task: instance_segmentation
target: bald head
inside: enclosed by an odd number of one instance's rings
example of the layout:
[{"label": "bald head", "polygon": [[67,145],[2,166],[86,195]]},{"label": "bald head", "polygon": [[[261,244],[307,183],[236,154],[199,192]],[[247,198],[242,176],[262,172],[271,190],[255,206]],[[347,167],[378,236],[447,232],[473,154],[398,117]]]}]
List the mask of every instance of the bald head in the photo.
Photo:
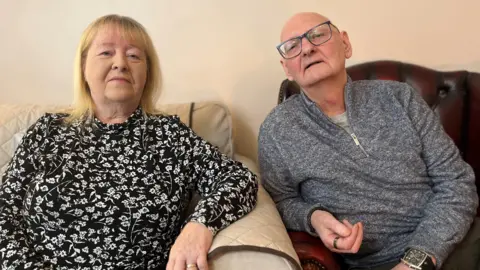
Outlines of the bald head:
[{"label": "bald head", "polygon": [[286,75],[289,80],[297,82],[302,89],[308,90],[312,90],[327,81],[346,81],[346,76],[345,61],[352,56],[352,47],[349,40],[348,35],[345,31],[339,31],[337,27],[331,23],[326,23],[330,20],[322,15],[312,12],[305,12],[296,14],[287,20],[281,32],[281,43],[277,48],[281,57],[280,62],[282,65]]},{"label": "bald head", "polygon": [[320,14],[312,12],[301,12],[303,13],[298,13],[289,18],[282,29],[280,38],[282,42],[290,38],[300,35],[308,30],[313,27],[319,24],[329,20],[328,18]]}]

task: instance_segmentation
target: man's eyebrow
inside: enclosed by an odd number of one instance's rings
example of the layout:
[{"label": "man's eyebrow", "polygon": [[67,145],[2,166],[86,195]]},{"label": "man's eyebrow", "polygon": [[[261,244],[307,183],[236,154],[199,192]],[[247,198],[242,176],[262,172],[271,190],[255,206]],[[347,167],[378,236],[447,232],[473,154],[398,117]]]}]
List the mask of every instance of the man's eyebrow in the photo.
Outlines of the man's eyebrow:
[{"label": "man's eyebrow", "polygon": [[283,39],[283,42],[281,39],[281,43],[294,39],[299,37],[300,36],[302,35],[300,34],[299,36],[297,33],[296,35],[288,37],[288,38]]}]

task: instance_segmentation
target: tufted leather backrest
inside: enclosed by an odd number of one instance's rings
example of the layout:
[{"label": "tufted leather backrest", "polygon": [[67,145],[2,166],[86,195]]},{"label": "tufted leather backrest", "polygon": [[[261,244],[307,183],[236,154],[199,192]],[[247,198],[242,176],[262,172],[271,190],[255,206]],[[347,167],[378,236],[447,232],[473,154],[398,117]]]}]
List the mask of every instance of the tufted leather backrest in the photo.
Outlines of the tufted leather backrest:
[{"label": "tufted leather backrest", "polygon": [[[369,80],[373,79],[392,80],[406,82],[420,92],[426,101],[439,116],[445,130],[459,148],[463,157],[473,168],[476,176],[480,176],[480,73],[475,73],[464,71],[443,72],[416,65],[394,61],[375,61],[347,67],[347,72],[353,80]],[[282,102],[293,94],[299,93],[300,89],[296,83],[285,80],[281,84],[278,103]],[[477,192],[480,192],[480,179],[476,178]]]}]

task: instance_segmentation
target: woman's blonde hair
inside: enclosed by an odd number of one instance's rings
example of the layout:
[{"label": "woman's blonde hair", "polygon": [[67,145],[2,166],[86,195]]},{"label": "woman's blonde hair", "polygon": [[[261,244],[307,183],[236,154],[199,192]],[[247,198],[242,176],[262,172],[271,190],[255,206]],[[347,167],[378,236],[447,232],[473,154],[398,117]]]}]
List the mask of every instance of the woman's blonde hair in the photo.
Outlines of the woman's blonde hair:
[{"label": "woman's blonde hair", "polygon": [[67,120],[70,123],[76,120],[81,120],[92,119],[94,116],[94,105],[88,85],[85,79],[84,70],[87,53],[98,31],[104,27],[109,26],[114,26],[118,27],[123,38],[134,40],[140,44],[145,52],[147,60],[147,79],[139,105],[145,113],[154,114],[158,112],[155,109],[155,103],[160,91],[160,70],[158,57],[152,41],[146,30],[140,23],[129,17],[112,14],[101,17],[92,22],[84,31],[81,37],[76,53],[74,67],[74,98],[73,107]]}]

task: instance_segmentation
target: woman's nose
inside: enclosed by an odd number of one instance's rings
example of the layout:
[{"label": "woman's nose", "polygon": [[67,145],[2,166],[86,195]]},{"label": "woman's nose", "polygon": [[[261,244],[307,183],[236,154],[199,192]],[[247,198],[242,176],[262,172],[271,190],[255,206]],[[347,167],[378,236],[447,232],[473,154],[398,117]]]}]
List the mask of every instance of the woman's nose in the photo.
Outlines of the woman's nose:
[{"label": "woman's nose", "polygon": [[128,67],[127,62],[125,58],[125,56],[118,54],[113,58],[112,69],[114,70],[118,70],[123,71],[127,70]]}]

